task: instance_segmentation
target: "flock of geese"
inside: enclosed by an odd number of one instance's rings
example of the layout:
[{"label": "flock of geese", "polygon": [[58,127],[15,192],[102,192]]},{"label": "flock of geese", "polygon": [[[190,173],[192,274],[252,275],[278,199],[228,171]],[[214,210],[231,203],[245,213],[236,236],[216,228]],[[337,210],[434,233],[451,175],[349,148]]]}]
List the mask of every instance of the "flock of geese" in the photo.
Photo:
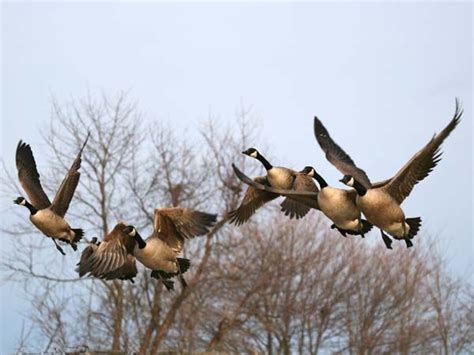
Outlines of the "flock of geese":
[{"label": "flock of geese", "polygon": [[[281,204],[281,211],[290,218],[302,218],[312,209],[318,209],[333,223],[331,227],[336,229],[343,235],[359,235],[363,237],[375,226],[379,228],[386,247],[391,249],[392,240],[388,235],[398,240],[404,240],[408,248],[413,246],[412,240],[421,227],[421,217],[406,218],[400,205],[409,195],[415,185],[429,175],[441,158],[440,146],[458,124],[463,112],[457,99],[455,112],[450,122],[421,149],[391,178],[380,182],[372,183],[364,170],[356,166],[351,157],[333,140],[321,121],[314,117],[314,133],[317,141],[328,161],[344,175],[340,181],[351,189],[342,189],[330,186],[314,167],[308,166],[299,172],[285,167],[275,167],[254,147],[241,152],[261,162],[267,175],[251,179],[232,164],[236,176],[248,186],[239,207],[227,214],[228,221],[238,226],[248,221],[257,210],[265,204],[281,196],[286,197]],[[174,289],[172,278],[177,277],[183,287],[187,287],[183,274],[190,268],[190,260],[180,257],[185,241],[208,233],[216,222],[217,215],[188,208],[155,208],[153,233],[144,240],[135,226],[119,221],[108,235],[100,242],[94,237],[82,252],[76,271],[82,276],[86,275],[107,280],[119,279],[133,281],[137,273],[136,260],[151,270],[151,277],[160,280],[168,291]],[[59,252],[65,254],[58,241],[69,244],[75,252],[78,244],[84,234],[82,229],[72,228],[64,218],[73,197],[80,178],[81,156],[90,136],[89,133],[59,188],[52,203],[42,188],[34,157],[30,146],[20,140],[16,152],[16,164],[20,183],[30,200],[20,196],[13,203],[27,207],[30,213],[30,220],[43,234],[52,239]]]}]

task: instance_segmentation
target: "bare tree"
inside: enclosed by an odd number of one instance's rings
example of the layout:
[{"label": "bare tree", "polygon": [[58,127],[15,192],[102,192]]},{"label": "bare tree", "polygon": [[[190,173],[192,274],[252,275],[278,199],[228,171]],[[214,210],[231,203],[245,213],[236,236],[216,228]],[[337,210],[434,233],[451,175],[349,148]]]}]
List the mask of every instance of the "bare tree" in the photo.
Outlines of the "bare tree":
[{"label": "bare tree", "polygon": [[[415,250],[397,249],[391,252],[359,238],[343,238],[329,229],[322,215],[314,210],[301,221],[291,221],[281,214],[275,202],[261,209],[246,225],[238,228],[227,224],[226,212],[235,208],[245,189],[234,176],[230,165],[233,161],[252,175],[259,166],[243,158],[240,151],[256,142],[252,113],[244,108],[236,112],[236,124],[227,127],[211,119],[203,123],[198,135],[188,135],[163,122],[147,124],[136,105],[123,92],[112,99],[104,95],[63,104],[53,102],[51,125],[45,139],[50,150],[50,168],[41,175],[48,193],[54,191],[88,130],[93,133],[83,154],[82,177],[67,218],[86,230],[86,241],[95,236],[102,238],[119,219],[129,221],[145,234],[152,231],[153,209],[159,206],[184,206],[219,213],[220,219],[210,233],[187,244],[183,254],[193,263],[186,275],[189,287],[169,293],[142,268],[134,282],[79,279],[73,270],[79,256],[75,254],[61,258],[46,238],[40,237],[25,218],[24,211],[15,210],[16,218],[5,228],[16,252],[3,255],[1,264],[3,272],[10,282],[20,282],[30,296],[32,311],[19,342],[19,351],[34,350],[78,351],[82,349],[153,354],[159,350],[178,351],[208,350],[214,351],[274,353],[395,353],[430,352],[457,353],[472,350],[474,336],[472,311],[473,291],[469,285],[449,276],[436,251],[424,249],[421,243]],[[12,166],[6,164],[7,172],[3,186],[4,193],[18,193]]]}]

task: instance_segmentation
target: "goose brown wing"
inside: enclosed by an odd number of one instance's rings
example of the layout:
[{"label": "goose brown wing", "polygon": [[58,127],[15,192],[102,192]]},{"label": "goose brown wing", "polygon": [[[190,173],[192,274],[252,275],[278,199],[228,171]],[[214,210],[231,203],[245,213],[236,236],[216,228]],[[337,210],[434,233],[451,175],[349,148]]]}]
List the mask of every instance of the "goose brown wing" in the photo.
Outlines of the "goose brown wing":
[{"label": "goose brown wing", "polygon": [[66,213],[68,208],[71,201],[80,178],[79,170],[81,165],[81,158],[82,152],[90,136],[90,132],[89,132],[80,150],[66,175],[63,180],[56,194],[52,204],[51,209],[57,214],[63,218]]},{"label": "goose brown wing", "polygon": [[391,179],[387,179],[373,183],[372,184],[372,188],[379,188],[384,186],[388,184],[393,178],[389,178]]},{"label": "goose brown wing", "polygon": [[[271,192],[262,188],[255,188],[255,186],[265,186],[270,187],[266,177],[257,177],[253,180],[244,175],[250,182],[242,180],[237,172],[236,173],[240,180],[249,185],[241,202],[238,208],[228,212],[229,222],[239,226],[246,222],[256,211],[258,209],[268,202],[278,197],[279,195]],[[237,169],[233,164],[234,171]],[[251,184],[256,182],[256,185]]]},{"label": "goose brown wing", "polygon": [[103,278],[107,280],[112,280],[117,279],[126,280],[128,279],[133,281],[133,279],[137,274],[138,271],[136,265],[136,261],[135,257],[129,254],[127,256],[127,262],[117,269],[111,272],[103,274]]},{"label": "goose brown wing", "polygon": [[317,141],[321,148],[324,152],[328,161],[332,163],[342,174],[352,176],[367,188],[371,188],[371,183],[365,171],[357,167],[355,163],[349,155],[332,139],[327,130],[319,119],[315,116],[314,121],[314,133]]},{"label": "goose brown wing", "polygon": [[209,233],[210,229],[216,222],[217,215],[194,210],[189,208],[176,208],[163,208],[155,209],[154,224],[154,236],[158,237],[172,247],[176,247],[180,248],[186,239],[191,239],[195,237]]},{"label": "goose brown wing", "polygon": [[[308,206],[291,198],[292,197],[286,197],[280,205],[283,212],[289,217],[298,219],[304,217],[308,212],[312,208]],[[293,186],[293,190],[296,192],[309,192],[318,193],[319,189],[314,182],[313,178],[303,173],[298,173],[295,178]]]},{"label": "goose brown wing", "polygon": [[91,244],[83,250],[80,261],[76,270],[80,276],[89,274],[95,277],[108,279],[119,278],[130,278],[130,271],[133,271],[133,264],[136,262],[132,256],[135,241],[123,233],[123,229],[127,226],[122,223],[118,223],[114,228],[104,239],[99,245]]},{"label": "goose brown wing", "polygon": [[37,209],[43,209],[49,207],[51,204],[40,183],[40,176],[37,170],[36,163],[30,146],[24,142],[20,141],[18,144],[16,151],[16,163],[20,184],[28,196],[33,206]]},{"label": "goose brown wing", "polygon": [[387,192],[400,204],[409,196],[414,186],[428,176],[441,159],[442,152],[439,150],[443,142],[455,128],[460,121],[463,111],[457,99],[456,100],[456,107],[454,115],[452,119],[444,129],[433,137],[427,144],[412,157],[383,188]]},{"label": "goose brown wing", "polygon": [[253,180],[247,176],[242,172],[233,164],[231,164],[237,177],[243,182],[251,187],[255,190],[272,194],[273,198],[280,196],[287,196],[312,208],[320,209],[317,202],[317,192],[301,191],[290,190],[278,189],[272,187],[267,183],[265,178],[257,178]]}]

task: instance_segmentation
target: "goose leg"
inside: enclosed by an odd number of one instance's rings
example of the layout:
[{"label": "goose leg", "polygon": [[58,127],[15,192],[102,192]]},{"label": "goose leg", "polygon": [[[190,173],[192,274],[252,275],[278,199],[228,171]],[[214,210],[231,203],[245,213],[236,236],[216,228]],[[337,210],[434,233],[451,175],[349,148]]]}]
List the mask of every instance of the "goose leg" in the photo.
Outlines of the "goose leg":
[{"label": "goose leg", "polygon": [[186,288],[187,287],[187,283],[186,282],[181,271],[181,270],[178,260],[176,263],[178,271],[178,277],[181,283],[183,288]]},{"label": "goose leg", "polygon": [[391,243],[392,245],[392,240],[384,233],[382,229],[380,229],[382,237],[383,240],[387,248],[388,249],[392,249]]},{"label": "goose leg", "polygon": [[168,291],[174,290],[174,282],[170,280],[165,280],[163,276],[162,277],[162,272],[158,270],[155,270],[151,272],[151,276],[154,278],[158,279],[161,281]]},{"label": "goose leg", "polygon": [[60,238],[59,240],[64,242],[68,244],[72,247],[74,251],[77,251],[77,247],[76,243],[70,240],[71,239],[64,238]]},{"label": "goose leg", "polygon": [[404,239],[406,243],[407,247],[408,248],[413,247],[413,243],[410,240],[407,235],[408,234],[408,230],[407,232],[405,222],[403,222],[403,233],[404,233],[403,235],[408,237],[405,237]]},{"label": "goose leg", "polygon": [[64,251],[61,247],[61,246],[58,245],[57,241],[53,238],[51,238],[53,241],[57,249],[62,255],[66,255]]}]

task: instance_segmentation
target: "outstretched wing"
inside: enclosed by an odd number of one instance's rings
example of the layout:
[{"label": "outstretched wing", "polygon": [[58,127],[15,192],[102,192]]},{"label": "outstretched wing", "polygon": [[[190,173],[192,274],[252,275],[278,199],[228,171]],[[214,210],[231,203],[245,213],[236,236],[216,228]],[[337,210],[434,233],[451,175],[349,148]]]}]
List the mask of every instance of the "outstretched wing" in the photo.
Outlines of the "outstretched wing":
[{"label": "outstretched wing", "polygon": [[81,165],[81,158],[82,152],[90,136],[90,132],[89,132],[82,146],[73,163],[62,182],[57,192],[52,204],[51,208],[54,212],[62,217],[66,214],[68,208],[74,194],[76,188],[78,184],[80,176],[79,170]]},{"label": "outstretched wing", "polygon": [[188,208],[163,208],[155,209],[154,222],[154,235],[162,240],[172,247],[180,249],[185,240],[209,233],[210,229],[216,222],[217,215],[198,211]]},{"label": "outstretched wing", "polygon": [[365,171],[357,167],[355,163],[349,155],[332,139],[327,130],[319,119],[315,116],[314,121],[314,133],[317,141],[321,148],[324,152],[328,161],[332,163],[342,174],[352,176],[367,188],[371,187],[370,181]]},{"label": "outstretched wing", "polygon": [[80,261],[76,270],[82,278],[86,273],[98,278],[110,279],[123,278],[130,278],[136,275],[135,259],[132,255],[135,241],[123,233],[123,229],[127,226],[122,223],[118,223],[110,233],[98,245],[93,243],[83,250]]},{"label": "outstretched wing", "polygon": [[[239,226],[246,222],[256,211],[258,209],[268,202],[278,197],[279,195],[263,189],[256,188],[239,177],[244,182],[249,185],[241,202],[238,208],[229,212],[228,211],[229,222]],[[257,177],[253,180],[245,176],[249,180],[256,183],[259,186],[266,186],[270,187],[266,177]],[[233,164],[234,172],[237,168]],[[237,177],[238,175],[236,171]]]},{"label": "outstretched wing", "polygon": [[[290,197],[286,197],[280,205],[283,212],[289,217],[298,219],[304,217],[308,213],[311,208],[304,204],[295,200]],[[293,186],[293,190],[296,192],[309,192],[318,193],[319,189],[314,182],[312,177],[307,175],[303,173],[297,173]]]},{"label": "outstretched wing", "polygon": [[442,131],[436,135],[420,150],[401,168],[388,184],[383,187],[400,205],[411,192],[414,186],[428,176],[441,159],[442,152],[440,150],[441,145],[458,124],[463,113],[463,111],[457,99],[456,100],[456,106],[454,115],[452,119]]},{"label": "outstretched wing", "polygon": [[30,145],[29,145],[21,141],[18,144],[16,151],[16,163],[20,184],[28,196],[33,206],[37,209],[43,209],[49,207],[51,204],[40,183],[40,176],[37,170],[36,164]]},{"label": "outstretched wing", "polygon": [[237,177],[243,182],[258,191],[263,191],[277,196],[274,197],[282,196],[286,196],[291,198],[308,206],[309,207],[319,209],[317,201],[318,192],[301,191],[278,189],[274,188],[268,185],[261,182],[257,181],[257,179],[253,180],[247,176],[242,172],[233,164],[231,164]]}]

